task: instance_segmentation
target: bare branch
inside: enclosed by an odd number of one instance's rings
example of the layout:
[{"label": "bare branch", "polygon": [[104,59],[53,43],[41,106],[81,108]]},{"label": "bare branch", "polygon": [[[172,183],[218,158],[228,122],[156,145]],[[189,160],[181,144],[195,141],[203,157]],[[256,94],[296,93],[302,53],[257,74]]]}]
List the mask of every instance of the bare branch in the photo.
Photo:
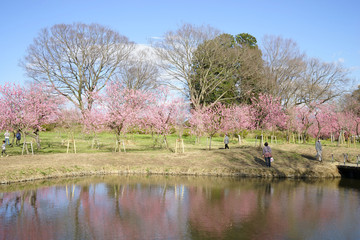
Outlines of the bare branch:
[{"label": "bare branch", "polygon": [[90,94],[91,93],[101,90],[112,77],[123,62],[127,60],[133,48],[133,43],[123,36],[112,30],[97,24],[88,25],[79,23],[69,25],[63,24],[55,25],[49,29],[43,29],[28,48],[27,55],[21,64],[25,69],[29,77],[37,81],[45,82],[55,88],[58,94],[65,96],[78,107],[82,112],[85,108],[91,108],[92,102]]}]

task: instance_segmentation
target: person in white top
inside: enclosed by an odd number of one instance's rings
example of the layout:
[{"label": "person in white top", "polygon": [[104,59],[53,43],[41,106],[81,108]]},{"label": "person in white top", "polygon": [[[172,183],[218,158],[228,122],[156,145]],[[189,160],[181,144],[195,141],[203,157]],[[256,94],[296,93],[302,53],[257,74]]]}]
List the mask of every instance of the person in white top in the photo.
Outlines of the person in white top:
[{"label": "person in white top", "polygon": [[4,132],[5,140],[5,144],[10,145],[10,140],[9,142],[10,136],[10,134],[8,130],[6,130],[5,134]]},{"label": "person in white top", "polygon": [[315,146],[315,147],[317,154],[316,156],[317,160],[321,162],[322,160],[322,147],[321,143],[320,138],[319,138],[316,143]]}]

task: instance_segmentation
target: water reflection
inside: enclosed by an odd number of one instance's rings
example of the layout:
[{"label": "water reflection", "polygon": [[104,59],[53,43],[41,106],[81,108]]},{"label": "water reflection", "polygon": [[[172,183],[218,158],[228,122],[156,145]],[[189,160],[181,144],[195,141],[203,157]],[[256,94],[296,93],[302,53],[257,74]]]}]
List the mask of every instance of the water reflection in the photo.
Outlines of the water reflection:
[{"label": "water reflection", "polygon": [[274,180],[215,178],[161,177],[156,176],[146,177],[113,176],[62,180],[58,182],[46,182],[36,185],[20,185],[0,186],[0,239],[360,239],[360,232],[358,228],[360,221],[360,192],[358,181],[347,182],[343,180],[328,180],[309,182],[297,180]]}]

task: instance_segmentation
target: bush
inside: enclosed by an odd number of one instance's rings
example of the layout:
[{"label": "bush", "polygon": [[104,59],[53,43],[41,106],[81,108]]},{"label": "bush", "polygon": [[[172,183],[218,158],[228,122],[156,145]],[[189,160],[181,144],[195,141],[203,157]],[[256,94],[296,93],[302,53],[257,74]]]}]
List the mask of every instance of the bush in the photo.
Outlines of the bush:
[{"label": "bush", "polygon": [[249,131],[245,129],[241,131],[237,134],[240,135],[244,140],[246,138],[249,132],[247,132]]},{"label": "bush", "polygon": [[56,123],[52,123],[50,124],[46,124],[41,127],[44,129],[46,130],[44,131],[53,131],[55,129],[56,125]]}]

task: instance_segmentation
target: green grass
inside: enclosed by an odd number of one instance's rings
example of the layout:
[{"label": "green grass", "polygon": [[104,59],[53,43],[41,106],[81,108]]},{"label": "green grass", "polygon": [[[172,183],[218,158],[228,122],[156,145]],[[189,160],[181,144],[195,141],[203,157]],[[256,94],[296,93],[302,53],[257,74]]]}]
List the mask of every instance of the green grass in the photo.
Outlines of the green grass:
[{"label": "green grass", "polygon": [[[149,134],[127,134],[125,138],[125,144],[126,152],[150,152],[148,153],[174,152],[176,140],[179,137],[175,134],[168,135],[167,138],[169,149],[166,148],[162,136],[152,136]],[[74,135],[76,150],[77,153],[109,153],[114,152],[115,149],[116,139],[114,134],[110,132],[102,132],[97,135],[98,145],[92,148],[93,135],[80,132],[76,132]],[[33,148],[34,154],[42,154],[63,153],[67,153],[67,141],[69,138],[67,132],[52,131],[40,132],[41,145],[41,149],[37,149],[36,143],[33,140]],[[207,137],[201,137],[199,143],[196,143],[196,136],[187,135],[183,137],[185,147],[185,151],[200,150],[208,149],[209,141]],[[7,152],[10,156],[21,155],[23,147],[22,142],[20,146],[7,146]],[[218,149],[224,147],[222,135],[218,135],[212,138],[212,149]],[[249,132],[246,139],[243,139],[243,145],[255,146],[255,142],[259,143],[259,140],[255,140],[255,133]],[[327,149],[336,152],[338,148],[336,143],[324,140],[322,143]],[[285,139],[278,138],[276,144],[271,142],[271,146],[282,145],[286,143]],[[237,138],[232,138],[230,142],[230,147],[239,146]],[[314,144],[313,138],[308,144],[297,144],[298,146],[311,148]],[[69,142],[69,151],[70,153],[74,152],[73,142]],[[290,154],[288,158],[296,158],[296,156]],[[31,152],[30,147],[28,147],[30,154]],[[28,141],[33,139],[28,137]],[[271,138],[267,138],[269,143]],[[347,145],[343,145],[346,150]],[[355,161],[353,155],[351,159]],[[123,146],[121,146],[121,150],[123,151]]]},{"label": "green grass", "polygon": [[[141,152],[145,151],[156,152],[168,151],[174,150],[176,140],[178,136],[174,134],[167,136],[167,140],[169,147],[167,150],[162,136],[152,136],[148,134],[128,134],[125,138],[125,147],[127,152]],[[92,135],[81,133],[76,133],[74,136],[75,144],[77,153],[87,153],[110,152],[114,152],[116,143],[116,139],[114,134],[107,132],[103,132],[97,135],[98,146],[95,145],[92,149],[92,143],[94,138]],[[28,137],[27,141],[33,140],[33,148],[34,154],[65,153],[67,152],[67,148],[69,138],[66,133],[57,132],[52,131],[52,132],[40,132],[41,149],[37,149],[35,141]],[[206,137],[202,137],[200,143],[195,144],[195,136],[184,136],[184,144],[186,149],[206,149],[208,144]],[[23,144],[22,140],[20,146],[7,146],[7,153],[10,155],[22,155]],[[212,148],[216,149],[223,147],[223,137],[214,137],[212,140]],[[69,152],[74,152],[74,147],[73,142],[69,141]],[[28,151],[31,153],[31,148],[28,144]],[[121,144],[121,149],[123,152],[123,147]],[[23,153],[27,153],[25,149]]]}]

